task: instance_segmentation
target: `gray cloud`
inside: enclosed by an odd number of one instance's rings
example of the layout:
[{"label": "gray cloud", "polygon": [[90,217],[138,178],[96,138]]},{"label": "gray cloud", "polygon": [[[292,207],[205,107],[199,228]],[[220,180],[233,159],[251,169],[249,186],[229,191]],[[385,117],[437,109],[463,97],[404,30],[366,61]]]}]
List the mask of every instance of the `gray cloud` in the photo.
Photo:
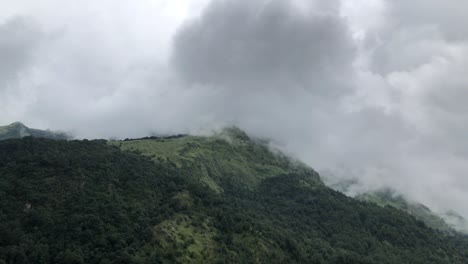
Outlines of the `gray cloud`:
[{"label": "gray cloud", "polygon": [[220,1],[209,6],[202,18],[188,25],[179,32],[175,40],[173,63],[180,74],[188,82],[247,90],[256,89],[276,89],[288,91],[296,87],[309,90],[318,95],[344,94],[342,81],[351,79],[349,75],[354,57],[354,45],[341,18],[331,14],[302,13],[289,2],[281,1],[271,1],[264,3],[257,1]]},{"label": "gray cloud", "polygon": [[[468,80],[463,73],[467,67],[468,33],[462,26],[468,22],[462,11],[466,8],[466,4],[458,1],[411,1],[385,1],[387,7],[383,24],[368,31],[365,39],[368,50],[369,73],[382,81],[393,96],[388,105],[391,112],[400,114],[405,126],[411,128],[409,136],[404,137],[392,136],[398,142],[406,142],[402,149],[388,143],[388,150],[395,151],[396,157],[389,156],[383,175],[394,180],[387,181],[387,185],[396,186],[408,196],[416,200],[421,200],[442,211],[449,205],[467,215],[466,207],[461,201],[467,199],[467,190],[463,186],[467,185],[465,152],[468,148],[463,136],[468,128],[465,103]],[[367,182],[374,182],[372,178]],[[383,155],[380,159],[385,160]]]},{"label": "gray cloud", "polygon": [[436,0],[417,0],[410,2],[402,0],[387,0],[389,10],[394,26],[398,27],[413,28],[428,27],[428,26],[436,28],[445,38],[451,41],[457,41],[466,40],[468,37],[468,29],[465,25],[468,23],[468,19],[465,11],[468,7],[468,3],[463,1],[453,0],[442,1]]},{"label": "gray cloud", "polygon": [[32,23],[24,18],[16,17],[8,20],[4,23],[0,25],[0,91],[8,88],[8,86],[12,86],[12,83],[17,81],[21,72],[28,69],[38,43],[39,34]]},{"label": "gray cloud", "polygon": [[467,3],[454,0],[445,1],[431,0],[426,1],[422,0],[417,0],[412,2],[396,0],[377,1],[374,2],[384,2],[386,6],[386,11],[381,15],[386,18],[381,26],[373,28],[369,33],[368,41],[373,42],[373,51],[374,56],[372,61],[375,71],[380,73],[387,74],[398,71],[409,71],[414,69],[423,64],[430,63],[434,58],[449,56],[451,51],[450,44],[463,45],[468,39],[468,30],[466,26],[468,19],[464,12],[468,7]]}]

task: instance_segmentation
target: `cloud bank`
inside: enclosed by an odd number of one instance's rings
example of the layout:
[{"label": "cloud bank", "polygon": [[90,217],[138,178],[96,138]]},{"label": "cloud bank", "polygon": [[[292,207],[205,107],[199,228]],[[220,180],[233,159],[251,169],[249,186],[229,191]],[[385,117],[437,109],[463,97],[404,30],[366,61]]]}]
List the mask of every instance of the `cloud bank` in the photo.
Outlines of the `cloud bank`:
[{"label": "cloud bank", "polygon": [[205,0],[89,1],[75,2],[48,0],[38,3],[26,1],[3,4],[0,13],[0,124],[20,120],[33,127],[70,130],[79,137],[137,137],[152,133],[194,133],[234,124],[257,136],[271,138],[275,145],[323,172],[329,183],[346,180],[358,182],[349,189],[350,194],[391,186],[411,199],[425,203],[435,210],[453,209],[468,217],[468,210],[464,203],[468,198],[468,147],[465,137],[468,127],[468,109],[465,102],[468,98],[468,29],[468,18],[463,12],[468,6],[461,1],[344,0],[324,1]]}]

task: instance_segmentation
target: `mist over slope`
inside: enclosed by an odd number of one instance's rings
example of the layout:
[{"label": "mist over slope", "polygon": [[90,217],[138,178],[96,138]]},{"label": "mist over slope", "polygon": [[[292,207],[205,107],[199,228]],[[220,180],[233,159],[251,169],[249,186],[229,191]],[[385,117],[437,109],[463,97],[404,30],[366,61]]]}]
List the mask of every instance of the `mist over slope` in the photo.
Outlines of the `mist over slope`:
[{"label": "mist over slope", "polygon": [[459,232],[468,234],[468,230],[467,227],[468,221],[455,212],[449,211],[439,214],[435,213],[423,204],[409,201],[397,193],[389,189],[360,194],[355,199],[376,204],[383,207],[390,206],[406,212],[427,224],[428,226],[441,231],[449,233]]}]

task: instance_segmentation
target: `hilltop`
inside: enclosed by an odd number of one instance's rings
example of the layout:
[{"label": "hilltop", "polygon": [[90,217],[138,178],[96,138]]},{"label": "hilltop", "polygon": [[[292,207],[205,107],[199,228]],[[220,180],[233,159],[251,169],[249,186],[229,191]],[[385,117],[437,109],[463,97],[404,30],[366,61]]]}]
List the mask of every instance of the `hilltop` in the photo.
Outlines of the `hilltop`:
[{"label": "hilltop", "polygon": [[45,130],[33,129],[26,126],[20,122],[16,122],[9,125],[4,126],[0,126],[0,140],[28,137],[28,136],[40,138],[61,139],[67,139],[70,137],[66,134],[61,132],[54,132],[49,130]]},{"label": "hilltop", "polygon": [[144,139],[140,140],[112,141],[108,144],[116,146],[125,151],[130,151],[150,157],[155,163],[164,164],[170,164],[182,171],[186,171],[191,174],[191,178],[206,187],[217,193],[224,193],[224,185],[234,186],[254,190],[266,179],[276,176],[293,174],[306,175],[313,185],[324,186],[317,172],[298,161],[293,160],[279,152],[273,152],[263,141],[251,139],[241,130],[237,128],[229,128],[209,137],[181,135],[174,137],[163,137],[151,140]]}]

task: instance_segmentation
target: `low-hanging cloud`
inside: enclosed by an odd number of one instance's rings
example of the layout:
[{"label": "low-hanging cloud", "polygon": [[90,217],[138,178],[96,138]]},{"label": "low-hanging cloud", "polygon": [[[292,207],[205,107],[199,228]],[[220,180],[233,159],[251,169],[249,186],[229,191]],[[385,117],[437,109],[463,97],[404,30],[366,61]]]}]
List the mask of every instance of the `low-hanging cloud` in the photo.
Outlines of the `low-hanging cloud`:
[{"label": "low-hanging cloud", "polygon": [[133,137],[156,133],[181,133],[205,130],[235,124],[256,136],[271,138],[274,144],[324,173],[328,182],[349,181],[356,183],[348,189],[350,194],[385,187],[395,188],[411,199],[425,203],[437,210],[453,209],[468,217],[468,211],[464,203],[468,198],[468,145],[464,143],[468,120],[466,104],[468,81],[465,72],[468,66],[468,34],[463,1],[411,1],[389,0],[337,1],[223,0],[139,1],[109,0],[75,4],[73,9],[54,10],[64,1],[46,0],[39,9],[34,0],[24,6],[12,3],[0,12],[0,123],[19,120],[36,127],[71,130],[79,137]]}]

